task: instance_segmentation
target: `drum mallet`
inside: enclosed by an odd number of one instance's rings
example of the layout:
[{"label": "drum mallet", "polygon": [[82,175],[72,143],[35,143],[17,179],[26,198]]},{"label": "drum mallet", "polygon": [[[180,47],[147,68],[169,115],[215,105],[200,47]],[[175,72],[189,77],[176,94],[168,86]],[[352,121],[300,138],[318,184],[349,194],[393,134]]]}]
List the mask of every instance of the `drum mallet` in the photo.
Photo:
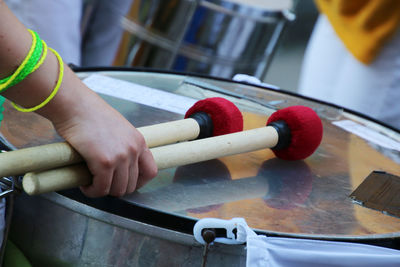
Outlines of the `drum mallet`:
[{"label": "drum mallet", "polygon": [[[150,149],[157,165],[159,169],[162,169],[204,161],[221,157],[268,148],[272,148],[273,152],[280,158],[288,160],[301,160],[311,155],[318,147],[322,139],[323,129],[321,120],[315,112],[310,108],[302,106],[293,106],[275,112],[270,117],[265,127],[187,142],[163,146]],[[84,185],[89,185],[91,182],[91,175],[85,164],[76,164],[76,165],[40,172],[36,172],[27,173],[23,179],[23,187],[26,192],[31,195],[71,188]]]},{"label": "drum mallet", "polygon": [[[223,98],[218,97],[214,97],[198,101],[186,112],[185,119],[158,124],[137,128],[144,138],[148,147],[154,147],[162,145],[214,136],[237,132],[243,130],[243,118],[239,109],[231,102]],[[19,175],[34,171],[45,170],[73,164],[83,162],[82,157],[66,142],[57,143],[21,149],[0,154],[0,177]]]}]

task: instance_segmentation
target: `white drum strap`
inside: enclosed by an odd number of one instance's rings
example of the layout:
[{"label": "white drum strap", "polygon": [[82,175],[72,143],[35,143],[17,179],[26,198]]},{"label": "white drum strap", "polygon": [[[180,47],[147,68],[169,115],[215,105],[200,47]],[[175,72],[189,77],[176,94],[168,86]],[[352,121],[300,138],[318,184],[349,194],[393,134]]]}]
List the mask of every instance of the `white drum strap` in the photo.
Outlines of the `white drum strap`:
[{"label": "white drum strap", "polygon": [[225,220],[206,218],[198,221],[194,228],[194,233],[196,240],[203,244],[205,243],[200,234],[203,229],[212,228],[225,228],[227,231],[227,238],[216,238],[214,242],[218,242],[228,244],[242,244],[246,242],[247,253],[246,266],[249,267],[315,267],[330,265],[328,266],[347,267],[372,267],[379,266],[383,267],[396,266],[400,266],[400,251],[392,249],[369,245],[354,243],[316,240],[295,238],[273,237],[268,237],[264,235],[257,235],[246,223],[244,219],[240,218],[235,218],[231,220]]}]

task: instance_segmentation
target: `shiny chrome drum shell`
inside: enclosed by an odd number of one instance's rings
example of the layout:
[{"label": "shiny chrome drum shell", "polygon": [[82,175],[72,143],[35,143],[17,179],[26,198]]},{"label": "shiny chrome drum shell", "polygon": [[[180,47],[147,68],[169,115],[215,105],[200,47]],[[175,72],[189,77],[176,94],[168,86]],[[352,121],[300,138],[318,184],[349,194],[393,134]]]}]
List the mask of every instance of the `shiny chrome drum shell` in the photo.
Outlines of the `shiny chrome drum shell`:
[{"label": "shiny chrome drum shell", "polygon": [[219,77],[232,78],[234,74],[241,73],[250,74],[262,79],[265,75],[282,32],[288,21],[294,19],[294,15],[288,12],[292,5],[291,0],[279,1],[254,1],[249,5],[248,1],[210,0],[195,1],[189,0],[170,1],[148,0],[134,1],[130,14],[121,21],[125,32],[114,64],[118,65],[155,68],[206,74]]},{"label": "shiny chrome drum shell", "polygon": [[[311,157],[298,163],[290,163],[276,160],[272,152],[265,150],[220,159],[189,168],[207,168],[208,174],[198,178],[196,172],[184,172],[183,180],[176,177],[177,169],[164,170],[152,181],[137,192],[120,199],[111,197],[96,199],[85,199],[77,189],[33,197],[18,195],[16,199],[10,237],[36,266],[201,266],[203,248],[194,239],[191,231],[195,222],[204,217],[227,219],[234,217],[244,217],[249,225],[259,233],[273,236],[307,238],[365,243],[399,248],[400,230],[400,219],[355,204],[347,197],[371,171],[378,169],[400,176],[400,158],[397,152],[366,141],[333,125],[333,121],[345,119],[351,120],[388,137],[400,143],[400,131],[350,111],[280,90],[260,87],[210,77],[123,69],[86,69],[78,72],[81,79],[93,74],[100,74],[199,99],[212,96],[224,96],[238,105],[244,115],[247,129],[265,125],[267,117],[277,109],[293,105],[308,105],[318,112],[323,122],[325,133],[320,147]],[[48,122],[33,114],[20,114],[6,106],[5,122],[0,129],[4,144],[13,149],[53,142],[60,140]],[[159,110],[109,97],[107,101],[115,107],[138,127],[181,118],[182,115]],[[245,187],[237,187],[234,193],[244,193],[236,199],[232,199],[223,188],[204,190],[200,196],[192,188],[205,188],[216,181],[251,181],[258,177],[265,177],[270,184],[271,194],[254,196],[245,192]],[[211,246],[206,266],[245,266],[245,245],[233,246],[216,244]],[[197,199],[209,200],[217,194],[227,198],[225,202],[213,203],[190,200]],[[185,200],[180,209],[172,209],[168,203],[179,202]],[[218,173],[214,170],[222,164],[227,168]],[[294,178],[295,183],[287,183],[287,178]],[[230,180],[226,180],[224,174],[229,174]],[[178,188],[182,194],[176,193]]]}]

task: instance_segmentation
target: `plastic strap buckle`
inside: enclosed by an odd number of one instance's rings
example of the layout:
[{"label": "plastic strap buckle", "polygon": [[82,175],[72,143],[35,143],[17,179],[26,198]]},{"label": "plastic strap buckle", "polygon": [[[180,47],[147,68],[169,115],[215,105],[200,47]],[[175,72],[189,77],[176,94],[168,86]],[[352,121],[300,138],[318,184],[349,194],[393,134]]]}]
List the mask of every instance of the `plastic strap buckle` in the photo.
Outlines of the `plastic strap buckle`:
[{"label": "plastic strap buckle", "polygon": [[221,229],[225,229],[226,236],[224,237],[217,236],[214,241],[219,243],[235,245],[236,244],[242,244],[246,242],[246,240],[241,240],[240,235],[237,235],[238,224],[247,224],[243,218],[234,218],[230,220],[226,220],[213,218],[205,218],[199,220],[194,226],[193,233],[196,240],[200,243],[205,245],[208,243],[204,239],[202,234],[204,230],[209,229],[214,229],[216,230]]}]

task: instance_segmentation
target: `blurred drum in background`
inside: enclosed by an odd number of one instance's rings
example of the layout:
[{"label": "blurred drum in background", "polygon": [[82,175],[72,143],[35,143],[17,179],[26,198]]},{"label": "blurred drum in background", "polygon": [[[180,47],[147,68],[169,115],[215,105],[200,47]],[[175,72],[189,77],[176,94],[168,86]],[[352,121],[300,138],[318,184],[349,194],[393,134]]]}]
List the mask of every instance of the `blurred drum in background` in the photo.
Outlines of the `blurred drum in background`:
[{"label": "blurred drum in background", "polygon": [[292,0],[277,1],[245,0],[179,0],[171,1],[148,0],[136,0],[133,4],[129,15],[123,19],[122,23],[125,30],[114,65],[135,66],[206,74],[221,77],[230,78],[237,73],[243,73],[255,76],[260,79],[264,78],[277,46],[278,41],[288,21],[294,19],[294,15],[289,12],[292,6]]}]

